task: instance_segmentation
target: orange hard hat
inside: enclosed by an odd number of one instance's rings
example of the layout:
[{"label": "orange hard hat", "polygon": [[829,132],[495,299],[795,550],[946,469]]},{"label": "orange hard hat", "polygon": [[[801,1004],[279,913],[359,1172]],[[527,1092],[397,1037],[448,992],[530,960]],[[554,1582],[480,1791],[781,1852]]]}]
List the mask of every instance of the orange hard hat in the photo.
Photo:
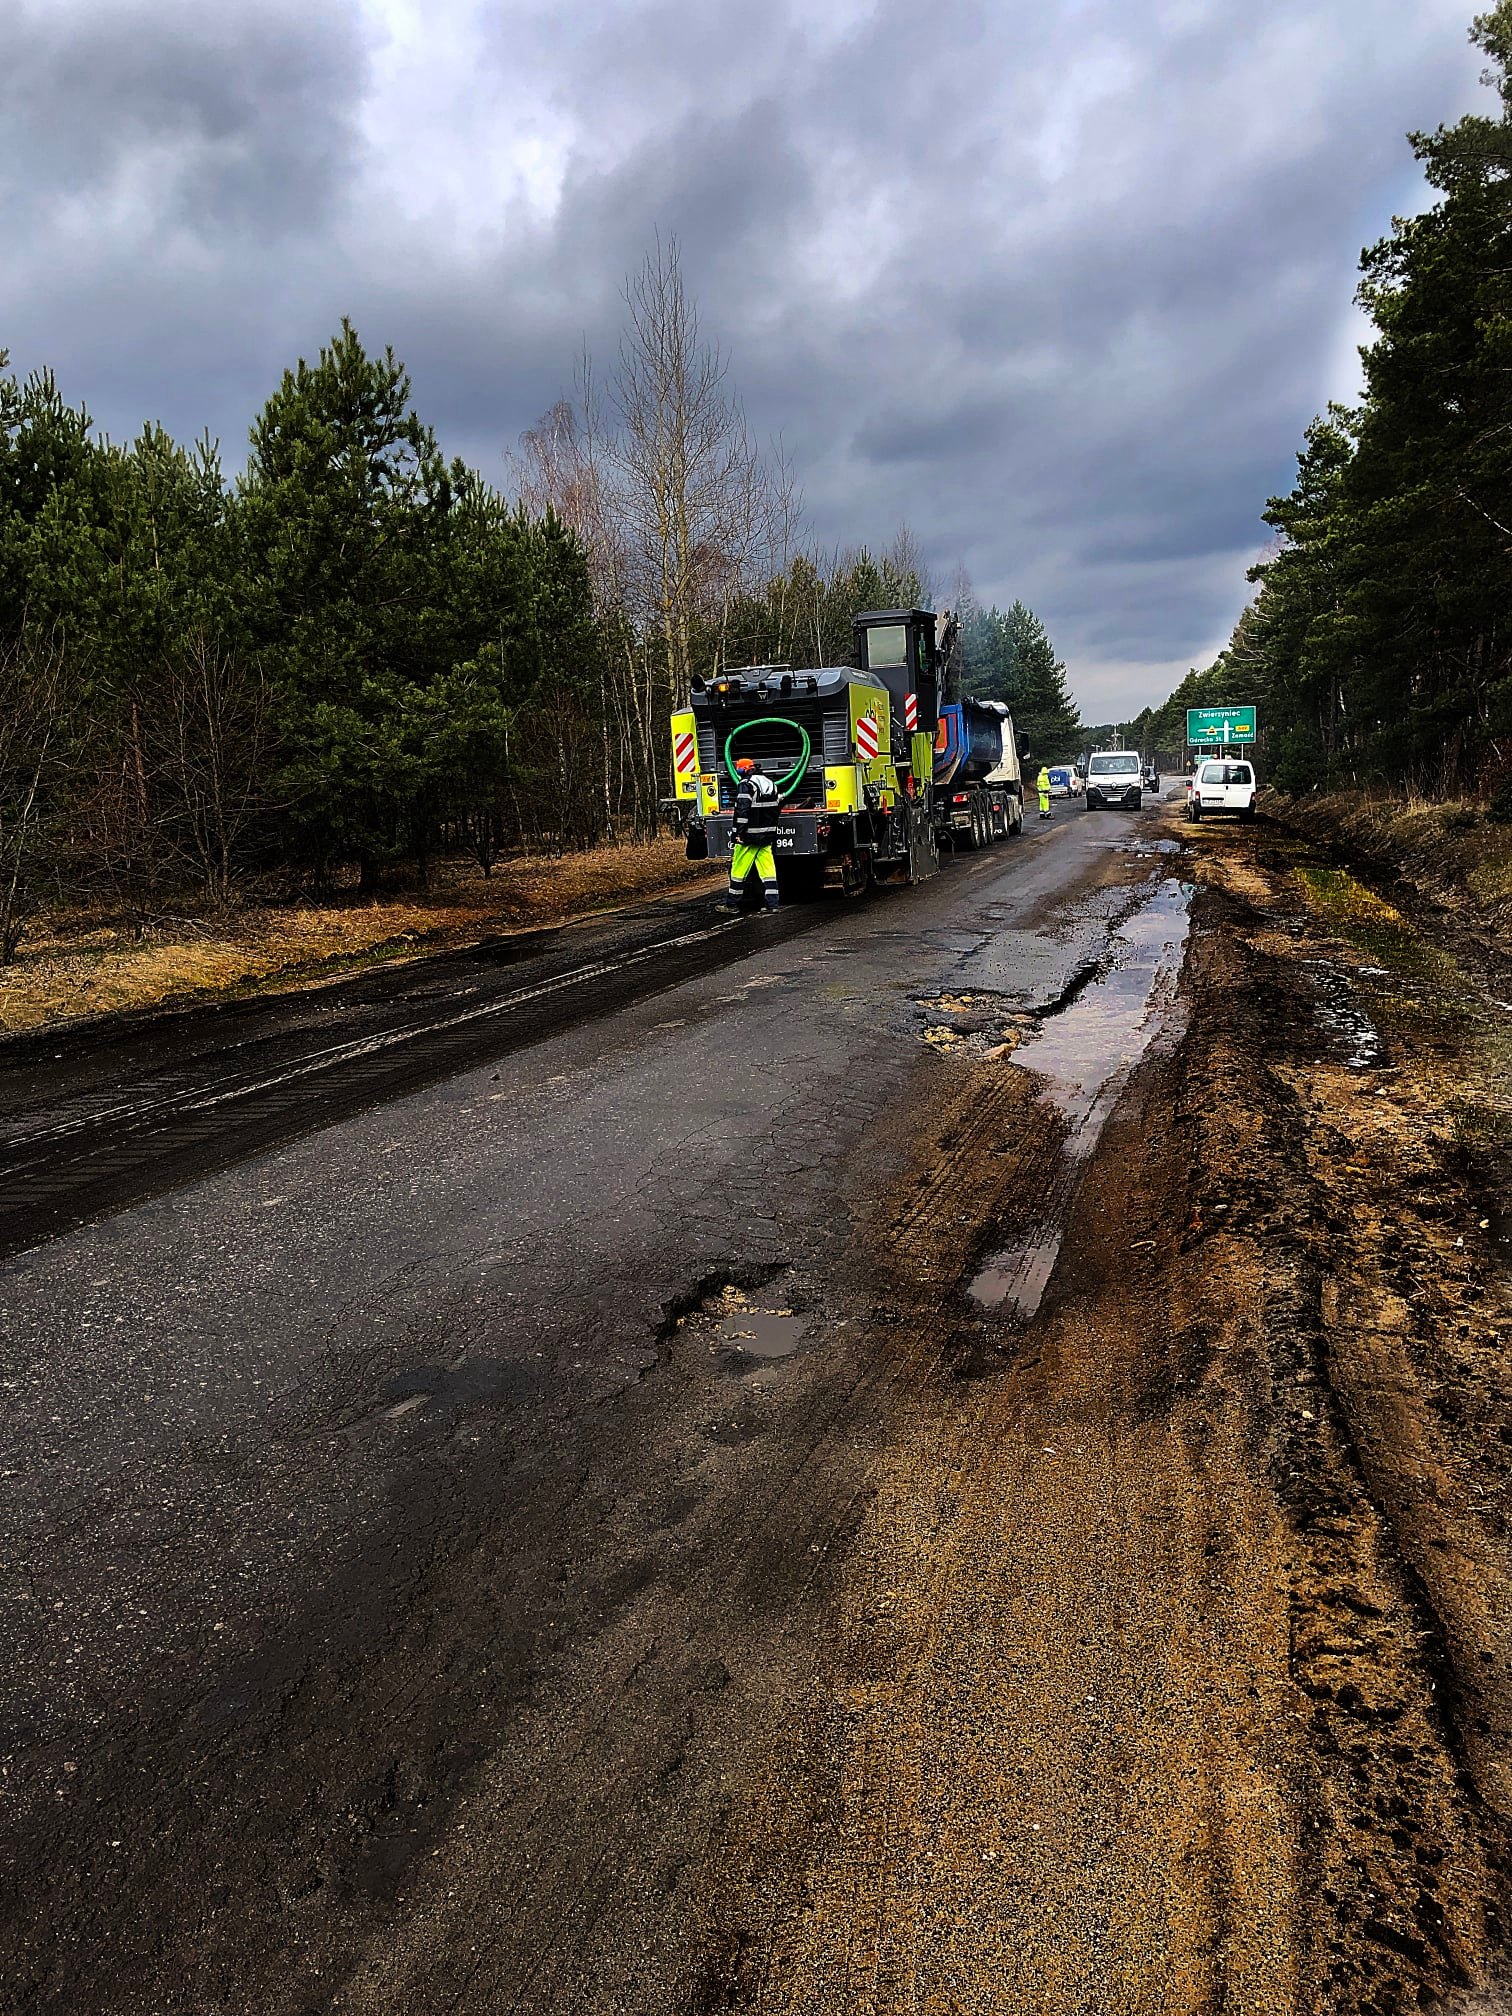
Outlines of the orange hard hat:
[{"label": "orange hard hat", "polygon": [[750,772],[754,766],[754,760],[748,757],[737,759],[735,767],[741,773]]}]

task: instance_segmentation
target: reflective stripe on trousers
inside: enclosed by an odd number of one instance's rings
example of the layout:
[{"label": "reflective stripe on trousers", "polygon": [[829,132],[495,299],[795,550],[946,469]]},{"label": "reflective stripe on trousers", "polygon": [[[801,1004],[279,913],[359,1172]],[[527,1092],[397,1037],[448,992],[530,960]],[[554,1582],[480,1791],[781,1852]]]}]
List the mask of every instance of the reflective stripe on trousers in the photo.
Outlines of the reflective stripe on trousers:
[{"label": "reflective stripe on trousers", "polygon": [[730,877],[730,892],[738,896],[743,890],[745,882],[754,867],[765,890],[775,890],[777,886],[774,852],[770,844],[758,846],[738,842],[733,846]]}]

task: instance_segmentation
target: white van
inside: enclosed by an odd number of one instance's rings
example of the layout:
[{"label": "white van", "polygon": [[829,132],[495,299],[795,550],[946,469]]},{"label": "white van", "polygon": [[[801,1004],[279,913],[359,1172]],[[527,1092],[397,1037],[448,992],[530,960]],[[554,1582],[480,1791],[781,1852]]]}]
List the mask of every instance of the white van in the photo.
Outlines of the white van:
[{"label": "white van", "polygon": [[1089,811],[1109,803],[1139,810],[1142,804],[1143,777],[1140,756],[1134,751],[1107,751],[1095,753],[1090,757],[1086,777],[1086,801]]},{"label": "white van", "polygon": [[1245,821],[1253,820],[1257,787],[1253,765],[1246,761],[1224,760],[1207,760],[1200,764],[1189,790],[1187,802],[1187,817],[1192,821],[1220,813],[1230,813]]}]

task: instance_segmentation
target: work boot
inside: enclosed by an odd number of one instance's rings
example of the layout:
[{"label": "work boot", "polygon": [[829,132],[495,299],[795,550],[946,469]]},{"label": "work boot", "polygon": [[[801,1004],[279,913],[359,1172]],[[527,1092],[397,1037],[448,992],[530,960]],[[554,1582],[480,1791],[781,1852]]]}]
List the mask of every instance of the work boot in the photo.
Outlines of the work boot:
[{"label": "work boot", "polygon": [[775,890],[767,890],[764,897],[766,911],[776,911],[780,906],[780,893]]}]

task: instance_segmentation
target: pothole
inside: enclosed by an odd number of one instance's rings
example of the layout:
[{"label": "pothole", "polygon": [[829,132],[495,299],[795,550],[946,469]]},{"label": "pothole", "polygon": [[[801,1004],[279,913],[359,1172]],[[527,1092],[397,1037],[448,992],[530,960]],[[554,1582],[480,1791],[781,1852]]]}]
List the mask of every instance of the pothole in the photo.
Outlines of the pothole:
[{"label": "pothole", "polygon": [[987,1059],[1007,1055],[1035,1024],[1031,1012],[1015,1008],[999,994],[969,991],[921,997],[918,1004],[929,1018],[921,1032],[923,1042],[940,1051],[964,1049]]},{"label": "pothole", "polygon": [[789,1270],[777,1267],[758,1281],[709,1283],[696,1301],[675,1318],[668,1334],[677,1338],[681,1350],[718,1357],[735,1370],[781,1361],[795,1354],[811,1327],[812,1318],[791,1308],[778,1283]]}]

